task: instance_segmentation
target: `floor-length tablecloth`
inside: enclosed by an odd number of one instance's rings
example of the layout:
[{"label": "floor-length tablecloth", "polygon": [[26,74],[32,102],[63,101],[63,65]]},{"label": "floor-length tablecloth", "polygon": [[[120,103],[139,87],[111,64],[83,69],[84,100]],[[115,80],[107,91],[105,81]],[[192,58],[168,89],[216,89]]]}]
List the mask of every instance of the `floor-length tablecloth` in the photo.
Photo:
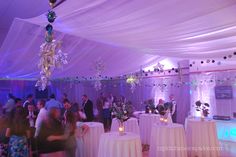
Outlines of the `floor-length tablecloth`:
[{"label": "floor-length tablecloth", "polygon": [[139,121],[140,133],[142,144],[150,144],[150,140],[151,134],[152,125],[160,122],[160,115],[154,114],[141,114],[140,117]]},{"label": "floor-length tablecloth", "polygon": [[83,155],[84,153],[83,157],[97,157],[99,145],[100,136],[104,133],[104,128],[102,123],[94,122],[87,122],[83,124],[85,124],[89,126],[89,130],[85,135],[83,138]]},{"label": "floor-length tablecloth", "polygon": [[183,125],[179,124],[175,124],[161,125],[154,124],[152,127],[151,139],[150,146],[149,157],[187,157],[187,149],[185,133]]},{"label": "floor-length tablecloth", "polygon": [[99,150],[98,157],[142,157],[142,149],[140,137],[136,134],[132,133],[126,133],[125,135],[121,136],[120,136],[118,132],[111,132],[109,133],[104,133],[100,138]]},{"label": "floor-length tablecloth", "polygon": [[[137,118],[132,118],[128,119],[128,120],[124,122],[125,130],[125,132],[130,132],[135,133],[139,135],[140,133],[139,129],[138,122]],[[113,132],[117,132],[119,127],[119,121],[115,118],[112,119],[111,131]]]},{"label": "floor-length tablecloth", "polygon": [[215,121],[211,120],[206,120],[202,121],[199,119],[187,118],[185,122],[187,143],[188,147],[188,156],[191,157],[218,157],[220,154],[220,150],[218,138],[217,139],[216,126]]}]

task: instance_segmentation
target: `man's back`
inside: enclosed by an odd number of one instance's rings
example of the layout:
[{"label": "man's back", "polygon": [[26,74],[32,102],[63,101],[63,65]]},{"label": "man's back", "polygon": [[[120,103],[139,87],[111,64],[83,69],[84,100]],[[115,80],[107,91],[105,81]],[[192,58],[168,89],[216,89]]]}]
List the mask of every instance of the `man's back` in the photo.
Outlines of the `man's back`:
[{"label": "man's back", "polygon": [[50,108],[55,108],[53,107],[57,108],[61,108],[62,106],[60,102],[54,99],[50,99],[50,100],[46,102],[45,108],[48,110],[50,110]]}]

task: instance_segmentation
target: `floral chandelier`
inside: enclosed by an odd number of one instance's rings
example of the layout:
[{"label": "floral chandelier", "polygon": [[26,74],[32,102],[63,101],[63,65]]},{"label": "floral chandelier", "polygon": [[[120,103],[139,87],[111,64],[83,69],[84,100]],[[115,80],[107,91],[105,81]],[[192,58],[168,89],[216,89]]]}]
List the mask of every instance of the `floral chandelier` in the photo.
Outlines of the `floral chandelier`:
[{"label": "floral chandelier", "polygon": [[101,79],[102,81],[102,72],[103,72],[105,67],[102,60],[101,59],[97,59],[99,60],[95,61],[94,65],[94,69],[96,73],[95,74],[95,78],[94,87],[96,91],[97,91],[101,90],[102,86]]},{"label": "floral chandelier", "polygon": [[40,55],[39,53],[40,58],[38,66],[41,71],[40,72],[40,77],[36,83],[36,85],[34,86],[38,87],[39,90],[45,90],[50,83],[51,76],[53,71],[57,68],[61,67],[66,64],[68,64],[67,58],[67,54],[62,52],[61,47],[62,42],[54,40],[54,34],[53,27],[52,25],[56,18],[56,14],[53,10],[54,6],[55,6],[56,0],[49,0],[49,3],[51,8],[47,14],[47,19],[49,23],[45,28],[46,30],[44,43],[40,46]]},{"label": "floral chandelier", "polygon": [[138,86],[139,85],[141,81],[139,77],[135,75],[131,75],[127,77],[126,82],[127,83],[131,85],[131,92],[133,93],[135,90],[137,85]]}]

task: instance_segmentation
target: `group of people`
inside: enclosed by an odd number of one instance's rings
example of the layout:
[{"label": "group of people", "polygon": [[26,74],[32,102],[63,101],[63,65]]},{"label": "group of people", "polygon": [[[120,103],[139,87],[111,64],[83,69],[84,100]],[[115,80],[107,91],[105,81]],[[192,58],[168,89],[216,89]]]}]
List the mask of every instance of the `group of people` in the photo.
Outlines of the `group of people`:
[{"label": "group of people", "polygon": [[146,113],[153,112],[157,111],[160,115],[164,115],[169,116],[166,114],[170,114],[171,117],[173,122],[176,123],[177,121],[177,117],[176,113],[177,109],[176,101],[174,99],[174,95],[171,94],[169,97],[169,101],[165,102],[163,99],[159,99],[157,106],[156,104],[155,106],[154,101],[155,100],[151,99],[144,103],[146,104],[145,109]]},{"label": "group of people", "polygon": [[0,156],[4,157],[8,156],[13,157],[22,157],[35,156],[48,157],[52,156],[63,157],[73,157],[78,156],[83,157],[83,137],[90,128],[82,122],[94,121],[93,104],[86,95],[82,95],[83,109],[81,111],[77,103],[72,104],[67,97],[64,98],[62,103],[57,100],[54,94],[51,95],[49,100],[47,101],[43,99],[39,100],[35,103],[32,95],[28,95],[26,101],[23,103],[21,99],[15,97],[11,94],[9,94],[9,99],[3,107],[3,110],[0,117]]}]

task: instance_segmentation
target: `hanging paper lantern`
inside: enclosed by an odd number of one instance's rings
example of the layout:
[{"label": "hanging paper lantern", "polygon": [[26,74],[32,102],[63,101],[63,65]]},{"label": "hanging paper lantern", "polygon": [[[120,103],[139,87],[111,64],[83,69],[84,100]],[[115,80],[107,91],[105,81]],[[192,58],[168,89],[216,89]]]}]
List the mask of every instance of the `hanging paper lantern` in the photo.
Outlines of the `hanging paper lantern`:
[{"label": "hanging paper lantern", "polygon": [[56,17],[56,13],[55,12],[51,10],[51,11],[48,12],[47,15],[48,22],[53,23],[55,21]]},{"label": "hanging paper lantern", "polygon": [[45,34],[45,41],[49,43],[53,41],[53,33],[51,31],[51,34],[47,32]]},{"label": "hanging paper lantern", "polygon": [[50,24],[49,23],[46,27],[45,26],[46,30],[49,34],[52,34],[53,28],[54,27]]},{"label": "hanging paper lantern", "polygon": [[50,3],[56,3],[57,0],[49,0]]}]

